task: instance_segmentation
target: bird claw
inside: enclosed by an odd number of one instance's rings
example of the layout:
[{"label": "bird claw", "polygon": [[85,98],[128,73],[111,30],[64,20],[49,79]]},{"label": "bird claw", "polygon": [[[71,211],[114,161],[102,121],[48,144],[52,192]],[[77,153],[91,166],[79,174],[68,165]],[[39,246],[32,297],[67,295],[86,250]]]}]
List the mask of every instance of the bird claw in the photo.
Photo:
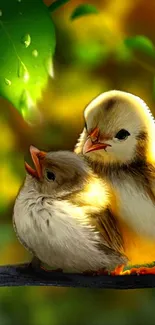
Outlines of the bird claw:
[{"label": "bird claw", "polygon": [[64,271],[60,268],[52,270],[46,269],[46,268],[42,266],[40,267],[41,269],[42,270],[49,273],[52,272],[50,273],[55,272],[62,272]]},{"label": "bird claw", "polygon": [[120,265],[118,266],[114,269],[115,270],[110,273],[110,274],[114,276],[118,275],[122,275],[123,274],[124,266],[125,265]]},{"label": "bird claw", "polygon": [[57,269],[51,270],[53,269],[48,269],[44,266],[42,266],[41,262],[38,258],[34,257],[30,263],[26,265],[26,268],[24,265],[22,269],[20,266],[21,271],[23,268],[23,271],[32,272],[38,273],[45,272],[51,273],[56,272],[63,272],[63,270],[59,268]]},{"label": "bird claw", "polygon": [[87,270],[89,271],[84,271],[83,274],[89,276],[105,275],[108,275],[108,271],[105,269],[100,269],[96,271]]}]

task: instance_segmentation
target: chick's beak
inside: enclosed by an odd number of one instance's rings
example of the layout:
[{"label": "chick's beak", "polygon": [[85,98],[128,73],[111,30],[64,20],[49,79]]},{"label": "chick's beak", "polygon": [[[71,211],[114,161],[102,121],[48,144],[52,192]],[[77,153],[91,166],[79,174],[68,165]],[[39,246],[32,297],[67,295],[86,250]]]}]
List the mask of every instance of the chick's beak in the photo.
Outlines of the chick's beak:
[{"label": "chick's beak", "polygon": [[99,129],[97,128],[95,128],[89,135],[84,145],[83,150],[83,154],[87,154],[86,153],[102,149],[106,149],[106,147],[111,146],[111,145],[104,143],[99,142],[98,139],[99,133]]},{"label": "chick's beak", "polygon": [[33,146],[30,146],[30,152],[35,168],[34,170],[26,161],[25,163],[25,167],[28,173],[32,176],[40,179],[42,176],[42,172],[41,159],[43,159],[46,155],[46,153],[42,151],[41,151]]}]

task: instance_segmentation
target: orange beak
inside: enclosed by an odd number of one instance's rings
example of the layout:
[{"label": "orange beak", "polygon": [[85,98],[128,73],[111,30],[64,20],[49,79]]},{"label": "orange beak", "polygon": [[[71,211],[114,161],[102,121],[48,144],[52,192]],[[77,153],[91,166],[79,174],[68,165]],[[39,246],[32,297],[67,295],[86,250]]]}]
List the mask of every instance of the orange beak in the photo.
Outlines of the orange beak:
[{"label": "orange beak", "polygon": [[26,161],[25,164],[25,168],[30,175],[34,177],[39,179],[42,178],[42,171],[41,160],[45,158],[46,154],[46,152],[41,151],[33,146],[30,146],[30,152],[35,168],[34,170],[31,166],[30,167]]},{"label": "orange beak", "polygon": [[[83,150],[83,154],[87,154],[86,153],[102,149],[104,149],[105,151],[106,147],[111,146],[110,144],[102,143],[98,142],[99,129],[97,128],[95,128],[89,135],[84,145]],[[94,142],[93,140],[94,137]]]}]

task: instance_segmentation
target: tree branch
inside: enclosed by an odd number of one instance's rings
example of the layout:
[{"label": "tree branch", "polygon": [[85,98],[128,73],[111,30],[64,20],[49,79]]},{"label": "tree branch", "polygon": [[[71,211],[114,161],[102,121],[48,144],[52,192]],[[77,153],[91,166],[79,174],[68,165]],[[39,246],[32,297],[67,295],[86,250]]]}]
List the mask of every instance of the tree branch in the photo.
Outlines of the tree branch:
[{"label": "tree branch", "polygon": [[55,0],[48,8],[50,12],[53,12],[63,5],[70,1],[71,0]]},{"label": "tree branch", "polygon": [[134,62],[138,64],[144,69],[150,72],[151,74],[152,72],[155,76],[155,68],[146,62],[143,61],[137,58],[135,57],[137,56],[133,56],[133,62]]},{"label": "tree branch", "polygon": [[0,287],[9,286],[47,286],[70,287],[76,287],[80,288],[84,287],[90,288],[123,289],[127,289],[150,288],[155,287],[155,275],[130,275],[116,276],[104,275],[88,276],[80,274],[70,274],[59,272],[52,272],[40,271],[36,273],[32,270],[28,268],[28,264],[19,264],[21,265],[16,265],[0,266]]}]

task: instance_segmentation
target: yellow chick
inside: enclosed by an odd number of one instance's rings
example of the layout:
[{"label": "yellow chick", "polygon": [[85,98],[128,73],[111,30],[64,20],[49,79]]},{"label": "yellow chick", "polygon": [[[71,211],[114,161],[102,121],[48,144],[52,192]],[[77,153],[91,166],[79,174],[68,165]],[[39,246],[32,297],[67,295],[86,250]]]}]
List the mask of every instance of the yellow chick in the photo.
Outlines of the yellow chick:
[{"label": "yellow chick", "polygon": [[149,263],[155,261],[155,123],[152,115],[148,107],[144,101],[135,95],[121,91],[114,90],[103,93],[89,103],[84,112],[85,126],[82,133],[79,138],[75,148],[77,154],[83,154],[87,159],[89,164],[98,175],[107,181],[115,192],[117,205],[116,218],[120,227],[125,249],[125,253],[129,260],[129,264],[140,264]]}]

